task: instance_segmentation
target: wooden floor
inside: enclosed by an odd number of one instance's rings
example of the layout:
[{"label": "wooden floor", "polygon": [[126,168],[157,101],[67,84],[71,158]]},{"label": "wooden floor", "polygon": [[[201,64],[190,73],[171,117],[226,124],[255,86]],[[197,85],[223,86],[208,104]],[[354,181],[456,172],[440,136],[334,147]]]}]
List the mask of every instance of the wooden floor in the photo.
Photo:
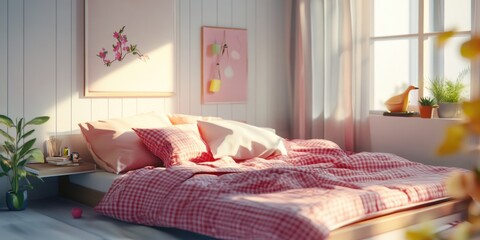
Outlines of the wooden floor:
[{"label": "wooden floor", "polygon": [[[158,228],[126,223],[102,216],[94,212],[92,208],[63,198],[56,197],[48,199],[30,201],[27,209],[23,211],[9,211],[5,209],[0,209],[0,239],[80,239],[84,240],[97,239],[164,239],[168,240],[189,239],[196,239],[203,240],[211,238],[193,233],[169,228]],[[74,207],[80,207],[83,211],[83,217],[79,219],[72,218],[70,210]]]}]

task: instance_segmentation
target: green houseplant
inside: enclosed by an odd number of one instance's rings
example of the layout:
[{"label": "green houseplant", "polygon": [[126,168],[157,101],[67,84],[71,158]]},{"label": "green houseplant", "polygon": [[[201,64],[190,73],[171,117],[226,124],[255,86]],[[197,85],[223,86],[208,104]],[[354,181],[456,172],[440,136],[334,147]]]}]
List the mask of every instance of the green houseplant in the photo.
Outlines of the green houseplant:
[{"label": "green houseplant", "polygon": [[440,118],[447,117],[457,117],[460,109],[460,104],[459,104],[462,99],[462,94],[465,86],[462,82],[462,80],[468,73],[470,69],[467,68],[460,72],[456,80],[454,81],[445,78],[439,77],[435,77],[430,81],[431,85],[429,89],[432,95],[437,102],[439,106],[438,113]]},{"label": "green houseplant", "polygon": [[44,157],[43,153],[40,149],[32,147],[37,139],[33,138],[28,138],[36,131],[33,129],[26,131],[25,127],[32,125],[40,125],[49,120],[48,116],[37,117],[27,122],[24,118],[16,119],[15,122],[9,117],[4,115],[0,115],[0,125],[4,125],[9,129],[13,129],[10,135],[6,130],[0,129],[0,135],[4,137],[5,139],[2,146],[4,152],[0,152],[0,165],[2,172],[0,172],[0,176],[6,176],[9,180],[11,188],[6,194],[7,207],[11,210],[21,210],[25,209],[27,201],[27,189],[32,189],[33,187],[27,177],[28,176],[36,177],[35,175],[30,173],[25,170],[25,166],[30,160],[43,161]]},{"label": "green houseplant", "polygon": [[435,101],[435,99],[428,97],[421,97],[419,100],[420,107],[419,105],[420,117],[423,118],[431,118],[432,116],[433,109],[436,108]]}]

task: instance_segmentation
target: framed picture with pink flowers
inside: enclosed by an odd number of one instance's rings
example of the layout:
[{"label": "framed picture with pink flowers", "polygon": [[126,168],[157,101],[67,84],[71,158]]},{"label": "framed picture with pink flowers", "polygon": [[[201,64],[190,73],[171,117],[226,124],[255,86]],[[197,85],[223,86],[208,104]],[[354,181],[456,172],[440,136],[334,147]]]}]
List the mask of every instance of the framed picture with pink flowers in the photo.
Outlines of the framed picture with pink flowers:
[{"label": "framed picture with pink flowers", "polygon": [[174,48],[175,38],[175,0],[85,0],[85,86],[84,96],[89,97],[164,97],[173,95],[175,79],[175,52]]}]

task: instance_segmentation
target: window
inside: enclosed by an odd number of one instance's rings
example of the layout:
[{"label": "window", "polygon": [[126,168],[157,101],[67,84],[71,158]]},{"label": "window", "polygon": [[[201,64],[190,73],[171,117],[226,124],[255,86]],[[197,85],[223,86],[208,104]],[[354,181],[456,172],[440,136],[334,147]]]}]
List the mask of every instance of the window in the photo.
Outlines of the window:
[{"label": "window", "polygon": [[[419,86],[419,91],[412,91],[410,97],[410,105],[417,105],[418,96],[430,96],[429,87],[429,78],[440,77],[456,80],[460,72],[470,68],[470,62],[459,55],[460,44],[471,36],[473,14],[472,7],[474,0],[372,0],[371,50],[372,70],[372,102],[371,110],[378,111],[385,111],[384,102],[390,97],[403,91],[409,85]],[[458,33],[442,48],[435,47],[437,34],[453,29]],[[464,97],[470,99],[470,88],[472,81],[469,72],[462,80],[467,86]]]}]

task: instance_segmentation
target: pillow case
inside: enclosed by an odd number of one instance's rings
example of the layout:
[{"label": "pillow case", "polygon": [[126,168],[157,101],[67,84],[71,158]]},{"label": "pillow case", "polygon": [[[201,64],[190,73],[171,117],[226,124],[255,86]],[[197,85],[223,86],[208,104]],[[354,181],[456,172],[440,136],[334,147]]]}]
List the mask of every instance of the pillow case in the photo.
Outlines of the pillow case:
[{"label": "pillow case", "polygon": [[81,123],[79,125],[87,146],[93,158],[97,165],[106,171],[118,174],[146,166],[157,166],[161,165],[161,161],[146,148],[132,129],[133,127],[146,128],[156,128],[172,126],[168,118],[164,113],[151,112],[118,119],[113,119],[96,121]]},{"label": "pillow case", "polygon": [[198,120],[203,120],[207,121],[212,120],[220,120],[223,118],[216,117],[204,116],[200,116],[181,114],[173,114],[171,113],[167,115],[173,125],[184,124],[196,124]]},{"label": "pillow case", "polygon": [[192,162],[196,163],[210,161],[214,160],[205,143],[201,138],[196,125],[194,124],[185,124],[157,129],[146,129],[134,128],[134,130],[149,150],[163,161],[165,167],[169,167],[177,165],[186,164]]},{"label": "pillow case", "polygon": [[218,159],[224,156],[229,156],[237,160],[250,159],[256,157],[266,158],[272,155],[286,154],[287,151],[283,142],[283,139],[271,131],[244,123],[235,121],[225,120],[214,120],[210,121],[198,121],[198,127],[202,137],[209,147],[214,158]]}]

